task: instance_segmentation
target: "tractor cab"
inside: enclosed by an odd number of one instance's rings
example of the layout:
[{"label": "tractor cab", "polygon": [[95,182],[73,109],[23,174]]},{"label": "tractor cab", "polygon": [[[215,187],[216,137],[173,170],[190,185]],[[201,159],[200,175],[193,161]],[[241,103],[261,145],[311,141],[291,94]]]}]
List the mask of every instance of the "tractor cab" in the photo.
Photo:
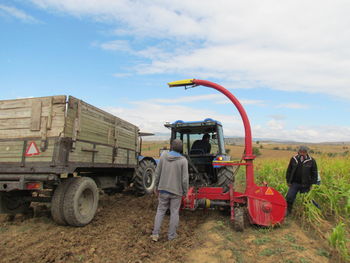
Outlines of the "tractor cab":
[{"label": "tractor cab", "polygon": [[211,185],[217,183],[218,179],[218,169],[214,168],[212,164],[214,160],[229,160],[229,158],[226,154],[222,124],[218,121],[208,118],[202,121],[197,121],[185,122],[181,120],[176,121],[173,123],[166,123],[165,127],[171,129],[171,141],[175,139],[180,139],[183,143],[183,154],[188,160],[189,164],[190,184],[203,185]]}]

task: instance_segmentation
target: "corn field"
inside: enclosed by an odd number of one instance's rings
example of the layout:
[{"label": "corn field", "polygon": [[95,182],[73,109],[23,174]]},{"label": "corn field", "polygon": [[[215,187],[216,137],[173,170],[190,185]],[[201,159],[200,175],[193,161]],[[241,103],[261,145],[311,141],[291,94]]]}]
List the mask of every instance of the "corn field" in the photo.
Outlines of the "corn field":
[{"label": "corn field", "polygon": [[[350,231],[350,156],[340,158],[318,157],[316,159],[321,180],[321,184],[313,186],[310,192],[303,194],[298,194],[293,211],[293,217],[298,218],[303,222],[304,226],[312,229],[328,240],[333,252],[336,253],[346,262],[350,261],[349,235]],[[285,175],[289,160],[269,160],[265,159],[261,160],[257,159],[255,163],[255,180],[258,185],[265,181],[272,187],[278,190],[285,196],[288,190],[285,179]],[[238,176],[242,179],[238,181],[243,183],[243,174],[241,170]]]}]

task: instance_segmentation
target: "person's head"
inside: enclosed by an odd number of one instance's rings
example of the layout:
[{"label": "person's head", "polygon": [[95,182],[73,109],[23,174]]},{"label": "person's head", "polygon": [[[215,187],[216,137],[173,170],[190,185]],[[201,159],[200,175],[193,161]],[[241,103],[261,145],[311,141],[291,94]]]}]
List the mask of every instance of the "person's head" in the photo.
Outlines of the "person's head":
[{"label": "person's head", "polygon": [[177,151],[175,152],[181,153],[183,149],[183,145],[182,141],[178,139],[174,139],[171,144],[171,150],[173,151]]},{"label": "person's head", "polygon": [[298,154],[304,156],[306,156],[308,153],[308,147],[306,146],[300,146],[298,150]]},{"label": "person's head", "polygon": [[207,133],[203,135],[202,140],[205,141],[209,141],[210,139],[210,135]]}]

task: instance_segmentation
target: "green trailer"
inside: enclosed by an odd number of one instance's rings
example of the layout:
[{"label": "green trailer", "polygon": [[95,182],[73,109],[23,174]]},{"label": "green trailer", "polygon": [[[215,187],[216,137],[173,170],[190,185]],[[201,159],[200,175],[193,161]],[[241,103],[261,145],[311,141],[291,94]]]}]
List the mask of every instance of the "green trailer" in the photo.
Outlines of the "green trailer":
[{"label": "green trailer", "polygon": [[100,189],[110,194],[120,191],[127,185],[133,185],[137,194],[144,194],[152,192],[154,185],[154,172],[156,165],[156,159],[141,156],[141,134],[138,127],[72,96],[51,96],[46,97],[6,100],[0,101],[0,213],[8,213],[12,214],[25,212],[29,209],[32,202],[50,202],[52,218],[59,224],[65,225],[82,226],[88,224],[93,218],[97,209]]}]

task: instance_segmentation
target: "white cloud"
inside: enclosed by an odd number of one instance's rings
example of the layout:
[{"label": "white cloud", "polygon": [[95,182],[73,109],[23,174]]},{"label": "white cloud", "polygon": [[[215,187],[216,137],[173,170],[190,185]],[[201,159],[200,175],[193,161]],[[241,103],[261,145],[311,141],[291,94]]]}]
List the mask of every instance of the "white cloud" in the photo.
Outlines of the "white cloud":
[{"label": "white cloud", "polygon": [[132,51],[131,47],[130,47],[128,42],[124,40],[115,40],[107,42],[100,44],[100,46],[101,48],[106,50],[121,51],[128,52],[132,52]]},{"label": "white cloud", "polygon": [[68,13],[79,17],[86,16],[101,22],[115,23],[119,38],[125,35],[139,38],[159,39],[173,43],[163,46],[158,42],[137,50],[131,50],[121,42],[112,42],[101,45],[103,48],[120,50],[138,55],[150,61],[136,68],[141,74],[166,73],[177,73],[206,78],[219,78],[226,83],[240,87],[251,87],[262,86],[280,90],[328,94],[350,99],[350,54],[348,50],[350,43],[350,17],[348,13],[350,2],[343,0],[328,1],[322,0],[316,2],[299,0],[278,2],[273,0],[261,1],[257,0],[237,1],[224,0],[214,1],[193,0],[189,1],[155,0],[117,0],[32,0],[38,7]]},{"label": "white cloud", "polygon": [[17,8],[5,5],[0,4],[0,15],[5,14],[20,20],[23,22],[30,23],[38,23],[39,21],[33,17],[29,15],[23,11]]},{"label": "white cloud", "polygon": [[[194,108],[190,106],[175,104],[187,98],[187,102],[192,102],[190,97],[181,97],[172,100],[162,99],[158,99],[129,102],[130,107],[107,107],[104,109],[115,115],[131,122],[140,127],[141,131],[157,133],[169,133],[168,129],[164,127],[164,122],[173,122],[177,120],[192,121],[202,120],[209,117],[217,120],[223,123],[225,136],[244,136],[244,128],[240,116],[235,111],[230,114],[221,114],[215,111],[204,108]],[[279,115],[275,115],[263,125],[255,125],[251,122],[252,128],[252,133],[254,138],[264,138],[271,139],[288,140],[304,142],[322,142],[345,141],[350,141],[350,127],[324,126],[298,126],[292,129],[286,127],[285,116]],[[194,96],[193,99],[208,99],[210,95]]]}]

